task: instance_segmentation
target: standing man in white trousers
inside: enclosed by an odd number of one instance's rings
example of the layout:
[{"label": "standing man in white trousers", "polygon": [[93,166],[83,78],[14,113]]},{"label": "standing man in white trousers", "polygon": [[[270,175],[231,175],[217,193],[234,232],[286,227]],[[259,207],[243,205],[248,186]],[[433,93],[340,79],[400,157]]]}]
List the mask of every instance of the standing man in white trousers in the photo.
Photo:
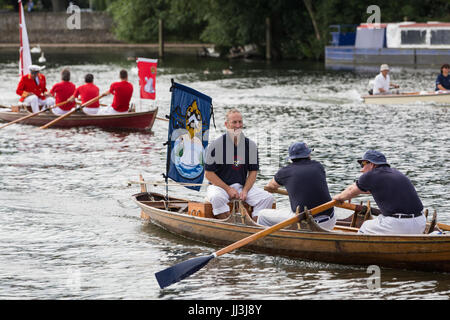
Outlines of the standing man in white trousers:
[{"label": "standing man in white trousers", "polygon": [[258,187],[254,186],[259,168],[257,145],[242,134],[243,122],[241,113],[237,109],[233,109],[227,112],[225,124],[227,132],[210,144],[207,150],[205,169],[205,177],[209,180],[211,184],[207,189],[207,198],[212,204],[214,216],[219,219],[226,219],[230,214],[228,202],[233,199],[238,199],[244,201],[253,207],[252,218],[256,221],[260,211],[267,208],[271,208],[274,200],[272,195],[268,192]]}]

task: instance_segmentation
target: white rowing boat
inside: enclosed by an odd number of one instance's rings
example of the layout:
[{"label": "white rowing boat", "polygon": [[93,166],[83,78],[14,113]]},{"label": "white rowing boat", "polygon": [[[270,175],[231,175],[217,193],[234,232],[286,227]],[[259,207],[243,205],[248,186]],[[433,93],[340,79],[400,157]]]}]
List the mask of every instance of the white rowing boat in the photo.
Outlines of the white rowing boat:
[{"label": "white rowing boat", "polygon": [[450,91],[438,91],[434,92],[416,92],[395,94],[379,95],[370,95],[362,96],[364,103],[369,104],[409,104],[417,102],[430,102],[437,103],[450,104]]}]

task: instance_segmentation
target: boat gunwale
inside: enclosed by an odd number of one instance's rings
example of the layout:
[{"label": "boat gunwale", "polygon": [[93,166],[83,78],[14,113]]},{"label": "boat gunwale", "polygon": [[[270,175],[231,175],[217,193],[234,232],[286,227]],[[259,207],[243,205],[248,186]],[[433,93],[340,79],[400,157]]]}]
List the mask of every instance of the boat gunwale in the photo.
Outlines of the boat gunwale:
[{"label": "boat gunwale", "polygon": [[[442,93],[429,93],[423,94],[417,93],[401,94],[373,95],[365,95],[360,97],[365,100],[364,101],[368,100],[377,99],[383,99],[394,98],[398,99],[403,98],[403,99],[408,98],[425,97],[423,98],[432,97],[436,97],[449,96],[450,92],[446,92]],[[416,100],[419,101],[421,100]]]},{"label": "boat gunwale", "polygon": [[[409,234],[401,235],[383,235],[361,234],[341,232],[321,232],[305,230],[290,230],[282,229],[271,234],[267,237],[286,238],[294,238],[298,240],[331,241],[340,241],[361,243],[394,244],[402,245],[411,244],[435,244],[450,243],[450,234],[440,235],[442,234],[413,235]],[[157,208],[142,203],[135,198],[141,193],[132,196],[134,200],[141,208],[144,207],[153,211],[158,214],[167,216],[171,219],[194,225],[201,221],[204,226],[231,232],[236,232],[249,234],[263,230],[263,226],[259,228],[255,226],[239,225],[214,219],[199,217]],[[236,228],[242,229],[244,230],[236,230]]]},{"label": "boat gunwale", "polygon": [[[94,115],[76,113],[72,114],[67,120],[75,120],[96,119],[98,120],[103,119],[110,119],[121,118],[126,117],[124,118],[153,114],[158,111],[158,107],[151,110],[140,112],[132,112],[117,114],[92,114]],[[22,112],[4,111],[0,110],[0,114],[9,115],[19,115],[23,116],[33,114],[28,112]],[[60,115],[59,115],[45,113],[38,115],[38,119],[51,118],[56,118],[60,116]]]}]

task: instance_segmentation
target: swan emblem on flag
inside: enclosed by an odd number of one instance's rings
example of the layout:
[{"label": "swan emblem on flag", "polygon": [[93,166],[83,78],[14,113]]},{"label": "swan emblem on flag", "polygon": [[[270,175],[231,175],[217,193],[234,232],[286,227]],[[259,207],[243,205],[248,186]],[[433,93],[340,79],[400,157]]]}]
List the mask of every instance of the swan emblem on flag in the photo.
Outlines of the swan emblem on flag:
[{"label": "swan emblem on flag", "polygon": [[153,86],[153,78],[149,77],[151,78],[145,77],[145,79],[146,83],[144,87],[144,91],[148,93],[154,93],[155,91],[154,87]]},{"label": "swan emblem on flag", "polygon": [[185,119],[186,133],[179,136],[176,140],[174,146],[174,156],[176,168],[180,175],[187,179],[195,179],[203,173],[204,155],[204,150],[202,142],[202,115],[195,100],[189,106],[186,111]]}]

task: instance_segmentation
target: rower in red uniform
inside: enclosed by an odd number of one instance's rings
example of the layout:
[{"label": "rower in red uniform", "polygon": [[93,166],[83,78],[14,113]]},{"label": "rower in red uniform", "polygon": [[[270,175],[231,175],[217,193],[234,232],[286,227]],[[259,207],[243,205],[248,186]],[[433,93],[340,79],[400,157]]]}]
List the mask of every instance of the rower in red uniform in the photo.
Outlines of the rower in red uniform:
[{"label": "rower in red uniform", "polygon": [[[83,105],[90,100],[99,96],[99,89],[93,82],[95,77],[91,74],[86,74],[85,79],[85,84],[78,87],[73,95],[72,100],[76,98],[80,98]],[[97,101],[87,106],[82,109],[84,113],[91,115],[98,113],[100,104],[99,101]]]},{"label": "rower in red uniform", "polygon": [[[55,97],[56,105],[67,100],[75,93],[76,87],[70,80],[70,71],[67,69],[63,69],[61,73],[61,82],[55,84],[49,92]],[[69,102],[52,109],[52,112],[57,115],[62,115],[68,112],[76,106],[75,102]]]},{"label": "rower in red uniform", "polygon": [[100,108],[98,114],[114,114],[127,113],[129,108],[129,104],[132,96],[133,90],[133,86],[128,80],[128,74],[126,70],[120,70],[120,80],[122,81],[112,83],[108,92],[108,94],[113,94],[114,96],[113,102],[111,106]]},{"label": "rower in red uniform", "polygon": [[53,106],[55,102],[54,98],[50,96],[47,92],[46,85],[46,79],[44,75],[39,72],[42,68],[36,65],[32,65],[29,67],[30,73],[22,76],[17,87],[16,92],[21,97],[19,101],[24,103],[26,105],[31,107],[33,113],[40,112],[40,106],[44,106],[46,107]]}]

